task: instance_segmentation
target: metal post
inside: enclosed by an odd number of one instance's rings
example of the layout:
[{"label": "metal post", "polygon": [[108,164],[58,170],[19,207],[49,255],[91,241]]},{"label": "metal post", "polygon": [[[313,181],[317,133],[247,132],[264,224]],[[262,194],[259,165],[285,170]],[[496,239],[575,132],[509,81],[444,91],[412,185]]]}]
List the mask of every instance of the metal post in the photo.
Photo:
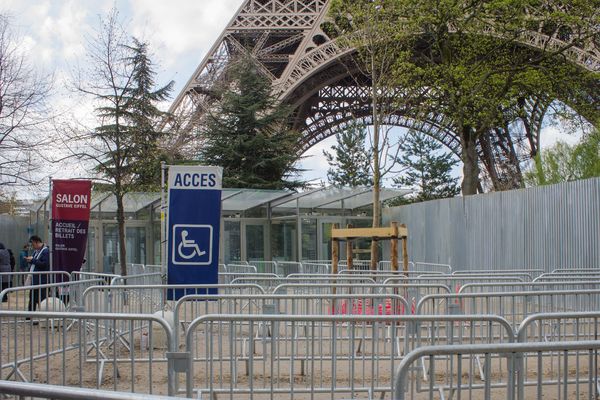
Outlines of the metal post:
[{"label": "metal post", "polygon": [[392,271],[398,271],[398,227],[397,222],[393,221],[392,220],[391,225],[393,229],[393,237],[391,240],[391,267]]},{"label": "metal post", "polygon": [[165,202],[165,176],[166,164],[163,160],[161,163],[161,198],[160,215],[161,237],[161,244],[160,248],[161,254],[161,266],[166,272],[166,246],[165,229],[166,231],[165,222],[165,211],[166,207]]},{"label": "metal post", "polygon": [[52,202],[53,204],[52,197],[52,178],[50,175],[49,180],[49,193],[48,197],[50,200],[49,214],[48,235],[48,240],[49,262],[49,271],[53,271],[53,251],[52,240],[53,242],[52,233]]}]

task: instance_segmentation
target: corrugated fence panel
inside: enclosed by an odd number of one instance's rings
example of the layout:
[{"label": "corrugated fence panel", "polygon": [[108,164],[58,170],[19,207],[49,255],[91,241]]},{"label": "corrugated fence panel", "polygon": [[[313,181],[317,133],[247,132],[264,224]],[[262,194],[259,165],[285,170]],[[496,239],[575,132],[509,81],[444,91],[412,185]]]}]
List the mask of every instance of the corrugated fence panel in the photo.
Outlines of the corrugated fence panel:
[{"label": "corrugated fence panel", "polygon": [[600,268],[600,178],[527,189],[448,199],[386,209],[383,214],[385,226],[392,220],[406,224],[409,230],[409,259],[416,261],[451,264],[454,270],[475,269],[510,269],[514,268],[533,269],[540,268],[550,271],[555,268]]},{"label": "corrugated fence panel", "polygon": [[24,244],[26,244],[29,238],[27,231],[29,224],[29,219],[25,217],[5,215],[0,215],[0,241],[8,248],[12,250],[15,255],[18,255]]}]

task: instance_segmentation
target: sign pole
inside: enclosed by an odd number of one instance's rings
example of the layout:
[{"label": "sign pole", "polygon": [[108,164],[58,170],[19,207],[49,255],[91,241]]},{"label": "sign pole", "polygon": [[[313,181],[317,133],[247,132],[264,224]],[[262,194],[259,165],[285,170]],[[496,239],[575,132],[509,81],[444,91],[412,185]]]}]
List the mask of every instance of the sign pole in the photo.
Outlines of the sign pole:
[{"label": "sign pole", "polygon": [[161,235],[160,239],[161,263],[161,269],[168,273],[167,266],[167,261],[166,236],[165,232],[166,228],[165,223],[166,225],[165,210],[166,212],[165,195],[165,182],[166,168],[167,168],[166,164],[163,160],[161,163],[161,196],[160,217]]},{"label": "sign pole", "polygon": [[49,216],[47,230],[48,228],[48,243],[47,243],[49,254],[49,271],[53,271],[54,264],[53,261],[53,245],[52,247],[53,237],[52,233],[53,210],[52,203],[53,205],[52,194],[52,178],[50,175],[49,180],[49,196],[51,200],[49,210]]}]

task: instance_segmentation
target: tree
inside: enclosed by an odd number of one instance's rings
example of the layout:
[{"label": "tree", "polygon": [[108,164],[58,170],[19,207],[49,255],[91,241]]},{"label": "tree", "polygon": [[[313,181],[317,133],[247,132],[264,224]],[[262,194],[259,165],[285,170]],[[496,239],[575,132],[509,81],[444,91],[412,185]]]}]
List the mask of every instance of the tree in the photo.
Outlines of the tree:
[{"label": "tree", "polygon": [[9,18],[5,15],[0,14],[0,187],[10,184],[30,184],[38,180],[31,174],[37,169],[36,156],[45,145],[47,138],[35,130],[46,120],[48,114],[45,105],[50,89],[47,78],[37,74],[29,64],[18,43],[17,39],[11,30]]},{"label": "tree", "polygon": [[350,125],[336,134],[337,145],[331,146],[335,154],[323,151],[324,156],[331,167],[327,174],[329,182],[335,185],[355,187],[360,186],[368,186],[372,185],[372,180],[369,167],[372,151],[371,149],[365,149],[365,143],[367,135],[367,130],[365,126],[355,122]]},{"label": "tree", "polygon": [[118,13],[114,9],[106,19],[102,19],[102,26],[97,35],[89,44],[90,69],[87,74],[88,81],[75,83],[77,91],[94,100],[96,117],[99,125],[93,129],[72,129],[76,134],[69,143],[69,147],[77,158],[92,162],[103,183],[103,187],[115,196],[117,207],[117,220],[119,235],[119,256],[121,274],[126,276],[125,215],[123,200],[125,195],[134,190],[145,190],[150,184],[156,186],[155,176],[157,172],[148,172],[148,168],[156,168],[160,154],[158,144],[164,133],[156,128],[166,114],[158,109],[157,104],[168,99],[173,83],[155,89],[154,66],[149,57],[147,44],[129,36],[118,21]]},{"label": "tree", "polygon": [[220,100],[215,110],[208,116],[206,126],[202,134],[202,147],[200,151],[200,160],[207,165],[223,166],[224,172],[223,184],[228,187],[266,189],[293,189],[303,186],[302,182],[293,178],[298,171],[293,164],[297,161],[296,147],[300,137],[298,132],[290,130],[287,121],[291,110],[284,105],[279,104],[276,98],[272,95],[270,82],[260,71],[258,67],[250,57],[241,56],[232,66],[228,73],[228,78],[217,94]]},{"label": "tree", "polygon": [[409,203],[452,197],[460,194],[460,189],[457,184],[458,178],[451,176],[451,170],[458,162],[452,153],[442,151],[443,146],[436,140],[422,133],[414,131],[409,131],[405,140],[400,145],[400,154],[396,163],[406,170],[403,174],[393,179],[394,183],[398,186],[411,188],[416,190],[416,194],[407,199]]},{"label": "tree", "polygon": [[525,179],[527,184],[531,186],[545,185],[590,178],[600,176],[600,132],[596,130],[588,136],[584,137],[577,145],[572,146],[560,141],[547,150],[543,151],[535,158],[532,169],[525,173]]},{"label": "tree", "polygon": [[[497,127],[509,125],[505,120],[506,110],[517,107],[520,101],[534,97],[562,98],[567,90],[574,96],[570,103],[589,103],[589,91],[581,90],[598,78],[566,61],[564,55],[575,46],[587,45],[592,46],[598,35],[599,16],[597,10],[597,2],[566,2],[559,0],[551,0],[542,6],[535,0],[516,1],[490,0],[443,2],[433,2],[426,0],[398,0],[394,1],[372,0],[337,0],[332,8],[338,16],[351,15],[356,31],[368,30],[375,26],[385,26],[379,37],[380,42],[391,43],[398,49],[394,72],[395,86],[419,94],[418,87],[427,91],[417,107],[421,116],[444,115],[448,121],[448,126],[460,140],[462,149],[463,175],[462,190],[464,195],[476,194],[479,184],[479,163],[477,149],[478,140]],[[520,44],[526,37],[526,31],[541,35],[537,44],[544,49],[534,49]],[[364,6],[371,8],[379,21],[385,22],[372,25],[372,18],[353,18],[357,15],[364,15]],[[563,42],[549,42],[558,37]]]}]

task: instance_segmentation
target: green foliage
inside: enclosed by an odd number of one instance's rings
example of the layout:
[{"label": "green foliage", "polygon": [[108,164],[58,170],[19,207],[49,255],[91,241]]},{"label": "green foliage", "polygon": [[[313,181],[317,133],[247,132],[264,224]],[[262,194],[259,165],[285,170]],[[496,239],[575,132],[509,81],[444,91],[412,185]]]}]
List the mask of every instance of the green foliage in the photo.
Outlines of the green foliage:
[{"label": "green foliage", "polygon": [[217,108],[207,120],[206,128],[202,134],[203,143],[199,159],[206,164],[224,167],[224,186],[239,188],[270,189],[293,189],[303,186],[303,182],[293,178],[300,171],[293,165],[297,159],[296,147],[300,137],[299,133],[290,129],[287,123],[290,112],[290,108],[279,104],[272,94],[270,81],[261,73],[258,66],[248,57],[243,57],[236,62],[229,72],[227,85],[219,90],[220,102]]},{"label": "green foliage", "polygon": [[[561,48],[534,49],[523,45],[521,39],[524,31],[542,32],[550,37],[567,38],[576,42],[585,43],[598,37],[599,13],[600,0],[578,1],[549,0],[542,5],[536,0],[478,0],[474,1],[386,0],[334,0],[330,11],[341,32],[349,34],[351,44],[359,49],[359,55],[363,54],[365,46],[381,55],[389,51],[388,44],[393,46],[396,58],[395,67],[389,84],[402,89],[408,94],[402,100],[410,105],[416,119],[436,115],[443,115],[461,141],[463,149],[464,177],[463,194],[476,193],[478,169],[476,146],[478,138],[498,127],[510,126],[524,99],[536,98],[559,99],[590,120],[599,113],[596,105],[598,75],[584,70],[566,60],[564,54],[572,45],[566,44]],[[378,46],[364,40],[364,36],[356,33],[381,28]]]},{"label": "green foliage", "polygon": [[574,146],[569,145],[563,142],[557,142],[554,146],[547,150],[543,151],[534,159],[534,163],[531,170],[525,173],[525,180],[528,185],[533,186],[553,184],[595,177],[600,177],[600,132],[597,130],[581,140],[581,142]]},{"label": "green foliage", "polygon": [[103,123],[94,130],[94,138],[104,144],[95,169],[110,183],[110,190],[118,196],[134,190],[151,190],[160,187],[160,161],[165,158],[158,146],[165,133],[156,128],[166,114],[158,109],[157,104],[168,99],[173,86],[173,82],[157,89],[154,79],[156,73],[149,57],[147,44],[132,38],[130,42],[112,43],[113,51],[120,56],[111,67],[112,71],[119,70],[121,74],[119,81],[112,80],[106,83],[108,90],[96,93],[95,97],[101,104],[96,110],[98,116]]},{"label": "green foliage", "polygon": [[452,169],[458,162],[450,152],[443,152],[443,146],[436,140],[422,133],[410,130],[404,141],[400,143],[400,154],[397,158],[397,165],[406,170],[393,180],[396,186],[414,189],[416,193],[401,200],[406,203],[419,202],[456,196],[461,192],[457,184],[458,178],[450,176]]},{"label": "green foliage", "polygon": [[373,184],[370,171],[370,165],[371,151],[365,149],[365,142],[367,134],[367,130],[364,125],[354,122],[345,129],[336,134],[336,138],[337,144],[332,146],[335,154],[323,151],[324,156],[331,167],[327,174],[328,180],[332,185],[353,187],[362,186],[370,186]]}]

